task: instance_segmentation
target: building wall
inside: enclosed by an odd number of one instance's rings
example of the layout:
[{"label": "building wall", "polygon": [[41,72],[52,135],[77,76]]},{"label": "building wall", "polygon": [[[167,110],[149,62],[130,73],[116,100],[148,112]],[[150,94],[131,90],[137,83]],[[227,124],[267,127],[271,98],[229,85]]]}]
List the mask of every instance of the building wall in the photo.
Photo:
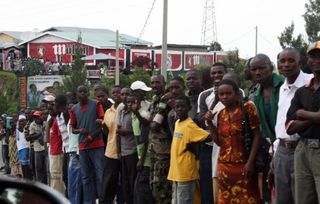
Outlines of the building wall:
[{"label": "building wall", "polygon": [[[29,43],[29,57],[34,57],[43,61],[43,62],[48,61],[56,62],[61,60],[62,64],[67,64],[72,63],[72,56],[74,53],[75,48],[77,43],[75,42],[62,42],[56,41],[58,42],[39,42],[35,43],[33,42]],[[81,45],[81,47],[83,51],[83,55],[90,55],[94,54],[94,48],[90,46],[85,45]]]},{"label": "building wall", "polygon": [[13,38],[13,37],[3,33],[1,33],[0,36],[0,41],[5,42],[13,42],[15,38]]}]

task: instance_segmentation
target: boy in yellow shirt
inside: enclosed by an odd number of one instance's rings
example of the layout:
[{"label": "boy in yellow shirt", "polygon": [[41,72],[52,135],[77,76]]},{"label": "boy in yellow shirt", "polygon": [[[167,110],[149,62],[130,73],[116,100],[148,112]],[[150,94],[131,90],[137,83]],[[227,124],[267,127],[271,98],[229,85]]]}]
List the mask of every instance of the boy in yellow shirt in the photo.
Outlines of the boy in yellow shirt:
[{"label": "boy in yellow shirt", "polygon": [[199,171],[198,166],[195,155],[192,152],[188,151],[188,144],[194,143],[206,140],[208,137],[209,133],[196,125],[196,123],[188,116],[188,112],[191,108],[190,102],[187,96],[180,96],[175,99],[175,104],[174,108],[176,112],[178,119],[175,124],[175,126],[171,148],[171,152],[170,167],[168,175],[168,180],[171,180],[173,183],[173,204],[192,204],[194,195],[196,182],[199,178]]}]

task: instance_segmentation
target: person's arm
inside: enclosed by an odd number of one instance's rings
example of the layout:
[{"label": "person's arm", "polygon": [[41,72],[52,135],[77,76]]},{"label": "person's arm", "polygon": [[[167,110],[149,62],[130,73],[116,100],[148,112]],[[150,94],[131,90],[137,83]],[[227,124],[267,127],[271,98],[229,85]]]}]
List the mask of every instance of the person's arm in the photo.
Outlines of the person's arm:
[{"label": "person's arm", "polygon": [[208,111],[204,116],[205,119],[207,123],[207,125],[210,131],[210,135],[212,139],[218,146],[220,145],[218,135],[218,131],[216,126],[214,125],[213,125],[212,121],[215,116],[217,113],[217,112],[213,114],[211,111]]},{"label": "person's arm", "polygon": [[301,119],[306,116],[304,115],[305,111],[304,111],[301,103],[300,96],[301,89],[298,89],[295,94],[295,95],[291,101],[291,104],[289,109],[287,113],[287,117],[286,124],[287,134],[291,135],[296,133],[304,131],[312,125],[312,122],[309,120]]},{"label": "person's arm", "polygon": [[319,124],[320,122],[320,112],[314,112],[308,111],[301,109],[296,112],[296,115],[298,119],[310,121],[312,123],[314,123]]},{"label": "person's arm", "polygon": [[305,120],[292,120],[286,125],[287,129],[287,133],[288,135],[292,135],[296,133],[301,132],[305,130],[310,127],[313,123],[311,121]]},{"label": "person's arm", "polygon": [[138,171],[142,170],[143,166],[144,166],[144,162],[146,157],[148,146],[148,142],[145,142],[144,145],[143,151],[141,157],[138,162],[137,165],[137,169]]},{"label": "person's arm", "polygon": [[131,110],[133,113],[135,115],[142,125],[147,126],[150,124],[150,121],[144,117],[143,118],[139,111],[141,107],[138,101],[136,100],[134,104],[132,105]]},{"label": "person's arm", "polygon": [[125,128],[123,128],[120,126],[118,126],[117,131],[116,130],[117,134],[119,134],[121,136],[126,136],[134,134],[133,133],[133,131]]},{"label": "person's arm", "polygon": [[253,140],[250,152],[249,157],[246,164],[245,164],[244,168],[244,172],[245,176],[249,176],[253,175],[254,171],[254,162],[259,148],[261,137],[260,129],[258,128],[254,128],[256,129],[252,130]]}]

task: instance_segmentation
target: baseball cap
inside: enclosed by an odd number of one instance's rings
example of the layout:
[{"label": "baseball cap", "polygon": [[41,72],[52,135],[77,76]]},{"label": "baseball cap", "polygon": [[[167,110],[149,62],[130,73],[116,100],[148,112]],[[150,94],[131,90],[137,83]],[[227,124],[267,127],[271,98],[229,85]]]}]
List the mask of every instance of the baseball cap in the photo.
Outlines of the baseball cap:
[{"label": "baseball cap", "polygon": [[42,111],[35,111],[33,114],[33,116],[40,116],[38,117],[42,116]]},{"label": "baseball cap", "polygon": [[43,98],[42,102],[54,102],[55,101],[55,97],[51,95],[45,95],[44,100]]},{"label": "baseball cap", "polygon": [[130,88],[133,90],[137,90],[150,91],[153,89],[147,86],[146,85],[144,82],[140,81],[136,81],[132,83]]},{"label": "baseball cap", "polygon": [[307,54],[311,53],[310,52],[315,50],[318,49],[320,50],[320,41],[318,41],[310,43],[307,50]]}]

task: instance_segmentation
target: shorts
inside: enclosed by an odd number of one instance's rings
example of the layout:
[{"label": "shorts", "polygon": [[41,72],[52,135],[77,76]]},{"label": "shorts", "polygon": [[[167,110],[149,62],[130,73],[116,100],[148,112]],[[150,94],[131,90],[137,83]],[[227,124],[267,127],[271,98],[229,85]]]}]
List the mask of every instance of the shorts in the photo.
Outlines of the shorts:
[{"label": "shorts", "polygon": [[30,165],[29,154],[29,148],[26,148],[22,149],[18,151],[18,155],[19,161],[21,166],[28,166]]}]

